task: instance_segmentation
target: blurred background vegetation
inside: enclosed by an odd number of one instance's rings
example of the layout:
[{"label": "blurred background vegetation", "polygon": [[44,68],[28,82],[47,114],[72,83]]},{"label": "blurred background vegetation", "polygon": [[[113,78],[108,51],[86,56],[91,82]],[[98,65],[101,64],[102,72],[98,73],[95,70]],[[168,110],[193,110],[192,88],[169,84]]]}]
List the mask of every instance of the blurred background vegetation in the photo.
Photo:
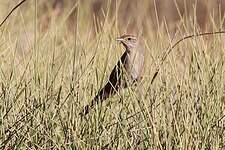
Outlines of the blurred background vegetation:
[{"label": "blurred background vegetation", "polygon": [[[224,20],[225,4],[224,0],[151,0],[85,0],[81,1],[75,0],[40,0],[37,2],[38,20],[42,30],[45,30],[54,19],[62,21],[66,19],[70,29],[73,30],[77,20],[76,20],[78,9],[80,9],[79,14],[84,19],[78,21],[85,21],[81,24],[87,24],[89,29],[91,27],[94,34],[101,32],[105,24],[108,23],[112,26],[116,26],[121,32],[134,32],[143,28],[145,34],[152,34],[152,32],[156,32],[162,28],[170,33],[174,33],[179,28],[187,22],[191,23],[197,26],[199,30],[204,31],[212,30],[217,27],[224,28]],[[11,7],[16,6],[14,5],[20,1],[9,0],[7,1],[0,1],[1,12],[1,19]],[[26,5],[21,8],[25,13],[30,14],[29,8],[32,6],[33,1],[29,1]],[[62,20],[62,17],[68,16]]]}]

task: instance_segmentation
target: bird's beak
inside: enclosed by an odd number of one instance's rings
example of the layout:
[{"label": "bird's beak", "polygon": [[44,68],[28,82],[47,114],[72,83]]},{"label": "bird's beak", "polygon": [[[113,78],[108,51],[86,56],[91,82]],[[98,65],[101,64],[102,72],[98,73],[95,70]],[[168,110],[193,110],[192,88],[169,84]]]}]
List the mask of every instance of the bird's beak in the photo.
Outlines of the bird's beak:
[{"label": "bird's beak", "polygon": [[117,40],[116,41],[122,42],[123,40],[123,39],[119,37],[115,39]]}]

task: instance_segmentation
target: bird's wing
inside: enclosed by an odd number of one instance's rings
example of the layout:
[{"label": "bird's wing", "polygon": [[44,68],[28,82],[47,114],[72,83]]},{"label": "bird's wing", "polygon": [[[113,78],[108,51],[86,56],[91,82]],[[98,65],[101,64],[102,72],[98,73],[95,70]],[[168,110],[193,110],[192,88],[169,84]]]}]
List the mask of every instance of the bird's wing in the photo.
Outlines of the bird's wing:
[{"label": "bird's wing", "polygon": [[115,94],[118,89],[120,88],[121,84],[121,80],[123,65],[125,63],[127,55],[126,51],[122,56],[120,60],[118,61],[116,65],[113,69],[111,73],[108,81],[105,86],[101,89],[95,97],[94,99],[96,100],[99,99],[104,100],[106,99],[111,95]]}]

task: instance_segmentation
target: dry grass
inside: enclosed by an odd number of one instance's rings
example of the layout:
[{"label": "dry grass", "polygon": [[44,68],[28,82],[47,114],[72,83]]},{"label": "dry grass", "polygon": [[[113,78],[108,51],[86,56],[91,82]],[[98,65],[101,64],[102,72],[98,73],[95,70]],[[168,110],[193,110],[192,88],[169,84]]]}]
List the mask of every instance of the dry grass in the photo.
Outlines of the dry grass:
[{"label": "dry grass", "polygon": [[[139,86],[127,88],[94,109],[88,116],[82,118],[78,115],[83,106],[88,103],[99,89],[104,85],[111,70],[122,53],[122,48],[116,43],[115,39],[119,34],[117,26],[111,24],[110,19],[106,19],[102,32],[93,37],[90,28],[92,24],[86,17],[83,7],[78,4],[78,13],[75,34],[69,35],[65,19],[68,14],[67,12],[51,23],[44,33],[40,31],[41,19],[37,17],[39,12],[34,1],[28,3],[30,7],[25,11],[18,10],[16,15],[12,16],[0,30],[0,110],[0,149],[133,149],[224,149],[225,145],[224,133],[225,129],[224,114],[225,94],[224,35],[209,36],[211,38],[200,37],[191,39],[183,42],[174,49],[161,67],[159,74],[153,84],[150,83],[157,65],[165,49],[177,40],[185,35],[199,32],[195,21],[185,20],[178,27],[177,33],[173,38],[162,29],[156,34],[148,34],[144,37],[146,52],[146,64],[143,78]],[[215,25],[214,30],[218,30],[220,26]]]}]

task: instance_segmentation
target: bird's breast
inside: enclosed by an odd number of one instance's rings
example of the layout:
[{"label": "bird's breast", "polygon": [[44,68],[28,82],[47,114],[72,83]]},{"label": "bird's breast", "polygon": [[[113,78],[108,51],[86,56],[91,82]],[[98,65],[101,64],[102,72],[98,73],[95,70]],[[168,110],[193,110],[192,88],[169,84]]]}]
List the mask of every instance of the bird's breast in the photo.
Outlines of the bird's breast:
[{"label": "bird's breast", "polygon": [[124,64],[126,64],[125,67],[128,74],[132,80],[138,80],[140,77],[141,72],[142,72],[144,61],[144,57],[141,53],[137,52],[136,53],[130,54],[127,56],[127,60],[125,61],[128,61]]}]

